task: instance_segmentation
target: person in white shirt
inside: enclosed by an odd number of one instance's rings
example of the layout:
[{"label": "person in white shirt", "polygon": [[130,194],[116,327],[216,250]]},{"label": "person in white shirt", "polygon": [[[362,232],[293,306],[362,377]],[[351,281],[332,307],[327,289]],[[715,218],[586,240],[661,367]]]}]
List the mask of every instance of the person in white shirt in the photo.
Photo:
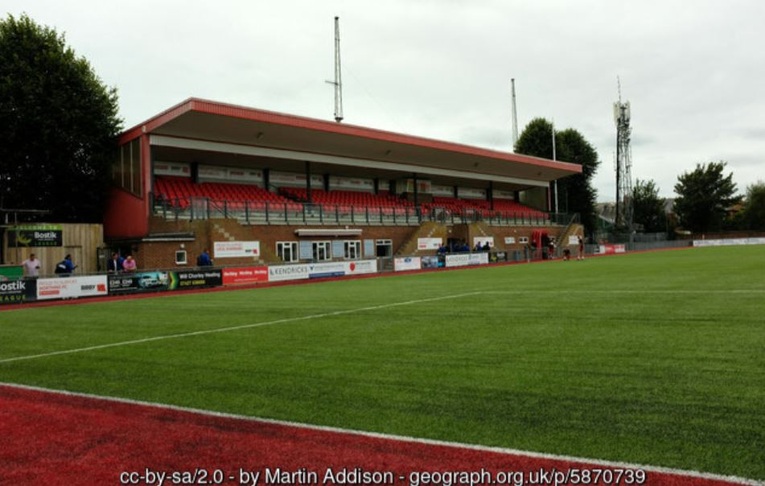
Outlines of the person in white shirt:
[{"label": "person in white shirt", "polygon": [[21,263],[24,271],[24,276],[34,278],[39,277],[40,264],[40,260],[36,259],[35,253],[31,253],[28,259]]}]

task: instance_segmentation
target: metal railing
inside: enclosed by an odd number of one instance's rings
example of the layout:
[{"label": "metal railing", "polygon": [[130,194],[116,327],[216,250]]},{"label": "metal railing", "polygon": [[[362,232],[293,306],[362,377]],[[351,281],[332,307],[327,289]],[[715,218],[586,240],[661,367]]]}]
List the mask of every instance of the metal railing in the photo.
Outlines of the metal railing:
[{"label": "metal railing", "polygon": [[513,212],[507,211],[478,210],[469,208],[459,211],[453,211],[446,208],[432,207],[425,211],[413,206],[358,206],[335,204],[317,204],[294,202],[278,202],[256,201],[234,202],[203,197],[170,199],[153,199],[154,213],[167,219],[184,220],[200,220],[216,218],[233,218],[246,225],[277,224],[301,224],[334,225],[350,224],[359,225],[419,225],[427,221],[438,222],[444,224],[462,224],[480,222],[498,226],[543,226],[553,224],[567,224],[571,216],[534,210]]}]

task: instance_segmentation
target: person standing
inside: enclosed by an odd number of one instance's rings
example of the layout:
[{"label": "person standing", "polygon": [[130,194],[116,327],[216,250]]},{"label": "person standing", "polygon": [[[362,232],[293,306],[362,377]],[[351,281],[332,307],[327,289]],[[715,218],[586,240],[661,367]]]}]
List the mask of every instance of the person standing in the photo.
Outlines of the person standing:
[{"label": "person standing", "polygon": [[201,267],[206,266],[212,266],[213,262],[210,256],[209,251],[210,250],[206,249],[198,256],[197,261],[197,266]]},{"label": "person standing", "polygon": [[40,261],[36,257],[34,253],[31,253],[28,258],[22,264],[24,275],[29,278],[35,278],[39,277],[39,272],[41,265]]},{"label": "person standing", "polygon": [[118,273],[123,270],[123,265],[124,261],[122,257],[117,252],[113,252],[110,259],[107,263],[107,270],[112,273]]},{"label": "person standing", "polygon": [[133,255],[127,255],[123,263],[123,270],[126,272],[133,272],[137,269],[137,265],[135,261],[132,256]]},{"label": "person standing", "polygon": [[55,273],[63,277],[70,276],[77,267],[73,262],[70,254],[67,254],[61,262],[57,264],[55,269]]},{"label": "person standing", "polygon": [[582,236],[578,236],[578,251],[577,260],[583,260],[584,258],[584,240]]}]

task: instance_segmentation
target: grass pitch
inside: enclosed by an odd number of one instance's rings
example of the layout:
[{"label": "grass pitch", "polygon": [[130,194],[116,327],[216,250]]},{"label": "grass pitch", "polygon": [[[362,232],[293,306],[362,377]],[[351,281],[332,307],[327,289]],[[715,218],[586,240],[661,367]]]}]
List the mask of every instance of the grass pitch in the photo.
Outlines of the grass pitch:
[{"label": "grass pitch", "polygon": [[765,480],[765,247],[726,247],[647,253],[574,261],[496,267],[202,294],[177,294],[156,298],[0,311],[0,381],[316,424],[592,458],[665,466]]}]

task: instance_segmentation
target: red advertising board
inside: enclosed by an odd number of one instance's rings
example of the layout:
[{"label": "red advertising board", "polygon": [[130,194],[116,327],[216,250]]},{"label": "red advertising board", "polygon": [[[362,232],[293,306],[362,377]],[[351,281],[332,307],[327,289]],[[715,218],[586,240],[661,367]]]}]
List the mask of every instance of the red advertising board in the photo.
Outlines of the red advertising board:
[{"label": "red advertising board", "polygon": [[223,285],[233,285],[248,284],[264,282],[268,282],[268,266],[261,266],[259,267],[248,267],[226,268],[223,269]]},{"label": "red advertising board", "polygon": [[604,254],[610,254],[625,253],[626,249],[625,244],[606,244],[604,245],[600,245],[599,249],[599,253]]}]

